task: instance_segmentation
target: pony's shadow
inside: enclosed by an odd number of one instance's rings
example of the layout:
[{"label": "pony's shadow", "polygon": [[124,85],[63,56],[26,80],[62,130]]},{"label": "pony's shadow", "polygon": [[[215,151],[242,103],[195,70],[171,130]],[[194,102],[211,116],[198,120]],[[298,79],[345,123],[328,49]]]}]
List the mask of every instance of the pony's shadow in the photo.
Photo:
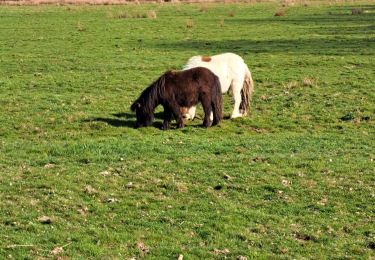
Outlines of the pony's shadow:
[{"label": "pony's shadow", "polygon": [[[121,112],[120,113],[116,113],[112,114],[114,116],[118,118],[134,118],[132,119],[136,120],[135,113],[131,113]],[[163,114],[163,112],[156,112],[155,114],[154,112],[154,117],[157,119],[164,119]]]},{"label": "pony's shadow", "polygon": [[111,118],[98,117],[94,118],[91,118],[83,120],[83,122],[103,122],[114,127],[122,127],[135,128],[136,124],[136,120],[134,119],[130,120],[126,120]]},{"label": "pony's shadow", "polygon": [[[111,118],[99,117],[91,118],[83,120],[83,122],[103,122],[114,127],[121,127],[136,128],[136,118],[134,113],[130,113],[123,112],[119,113],[116,113],[111,115],[118,118]],[[163,112],[159,112],[154,114],[155,118],[162,119],[163,117]],[[155,122],[154,121],[153,126],[157,128],[161,128],[162,124],[161,122]]]}]

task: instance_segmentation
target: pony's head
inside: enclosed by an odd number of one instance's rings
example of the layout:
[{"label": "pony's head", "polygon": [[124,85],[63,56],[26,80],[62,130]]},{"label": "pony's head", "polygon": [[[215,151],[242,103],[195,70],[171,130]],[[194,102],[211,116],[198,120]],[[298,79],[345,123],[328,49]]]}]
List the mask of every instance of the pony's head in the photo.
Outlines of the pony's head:
[{"label": "pony's head", "polygon": [[152,125],[154,119],[154,115],[153,115],[155,107],[160,104],[160,96],[164,89],[165,79],[165,73],[161,77],[154,82],[142,92],[140,96],[131,106],[131,110],[136,113],[137,120],[136,127],[146,127]]},{"label": "pony's head", "polygon": [[138,100],[136,100],[131,106],[131,110],[136,113],[136,119],[137,117],[136,125],[137,129],[139,127],[146,127],[152,125],[154,118],[153,112],[148,110],[144,104]]}]

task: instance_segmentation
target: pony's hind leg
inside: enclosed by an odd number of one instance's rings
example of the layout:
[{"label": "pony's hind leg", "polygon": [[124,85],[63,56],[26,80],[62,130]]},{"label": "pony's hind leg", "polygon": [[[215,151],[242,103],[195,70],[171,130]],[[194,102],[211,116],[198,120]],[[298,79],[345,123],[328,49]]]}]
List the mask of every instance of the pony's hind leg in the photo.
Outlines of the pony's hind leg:
[{"label": "pony's hind leg", "polygon": [[232,82],[232,90],[234,102],[234,107],[232,112],[231,117],[232,118],[242,117],[243,115],[239,110],[242,98],[241,97],[241,90],[243,86],[243,82],[235,80],[235,81]]},{"label": "pony's hind leg", "polygon": [[202,104],[205,115],[204,117],[203,126],[207,128],[211,126],[211,116],[213,116],[212,113],[211,102],[208,100],[204,100],[206,101],[202,101]]},{"label": "pony's hind leg", "polygon": [[215,105],[213,104],[212,103],[212,112],[210,114],[210,118],[212,122],[212,126],[213,126],[217,125],[220,121],[220,115],[216,114],[216,112],[214,113],[213,111],[216,111],[215,108],[214,109]]}]

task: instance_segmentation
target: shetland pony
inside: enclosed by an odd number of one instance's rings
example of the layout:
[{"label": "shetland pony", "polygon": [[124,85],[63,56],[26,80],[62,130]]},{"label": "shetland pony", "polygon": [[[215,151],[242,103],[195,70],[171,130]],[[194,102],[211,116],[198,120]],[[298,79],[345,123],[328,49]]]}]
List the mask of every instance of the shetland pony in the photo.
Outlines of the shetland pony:
[{"label": "shetland pony", "polygon": [[131,105],[131,110],[136,112],[136,116],[137,120],[136,127],[149,126],[152,124],[154,117],[153,113],[155,109],[159,104],[163,106],[164,110],[164,120],[162,128],[164,130],[170,128],[170,123],[173,117],[176,119],[178,129],[184,127],[183,118],[181,111],[181,107],[188,107],[195,106],[201,101],[205,114],[203,125],[205,128],[211,125],[210,115],[213,111],[213,120],[212,125],[218,124],[222,118],[222,99],[220,82],[217,76],[208,69],[200,67],[195,68],[182,71],[167,71],[141,93],[140,97]]},{"label": "shetland pony", "polygon": [[[214,74],[218,76],[221,84],[221,92],[226,93],[231,88],[234,101],[234,108],[231,115],[231,118],[241,117],[246,115],[249,108],[251,96],[252,96],[254,85],[251,73],[244,61],[240,56],[232,53],[226,53],[213,56],[195,56],[189,59],[183,69],[190,69],[196,67],[204,67],[210,69]],[[194,106],[189,108],[189,112],[184,116],[189,119],[194,119],[196,107]]]}]

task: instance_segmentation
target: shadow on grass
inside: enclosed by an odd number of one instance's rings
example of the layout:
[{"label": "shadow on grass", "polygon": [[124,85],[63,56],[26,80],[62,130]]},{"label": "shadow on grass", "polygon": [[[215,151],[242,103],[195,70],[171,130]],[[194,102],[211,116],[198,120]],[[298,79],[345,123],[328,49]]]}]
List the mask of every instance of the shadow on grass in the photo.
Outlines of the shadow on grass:
[{"label": "shadow on grass", "polygon": [[250,38],[246,39],[228,39],[224,40],[204,39],[200,39],[171,42],[161,42],[155,45],[156,48],[182,50],[197,50],[202,53],[209,53],[219,49],[220,52],[257,53],[285,53],[329,55],[369,55],[375,53],[375,40],[372,33],[374,29],[374,25],[372,21],[375,19],[375,13],[368,13],[361,15],[349,15],[350,9],[347,9],[346,14],[318,15],[312,15],[304,17],[290,17],[257,19],[251,18],[237,18],[226,20],[225,23],[231,27],[256,26],[275,26],[286,32],[293,29],[295,27],[298,33],[293,38],[285,39],[254,39]]},{"label": "shadow on grass", "polygon": [[[121,127],[136,128],[136,118],[134,113],[133,113],[119,112],[121,113],[116,113],[112,114],[115,118],[97,117],[93,118],[89,118],[82,121],[83,122],[87,123],[88,122],[102,122],[114,127]],[[159,112],[154,114],[155,118],[158,119],[163,119],[163,112]],[[153,127],[160,128],[162,127],[162,123],[157,121],[153,122]]]},{"label": "shadow on grass", "polygon": [[221,41],[193,40],[171,43],[164,43],[156,47],[183,50],[190,49],[202,52],[212,52],[212,50],[219,50],[222,52],[242,52],[246,53],[249,49],[253,53],[293,53],[308,54],[331,55],[355,54],[356,55],[369,55],[374,53],[375,45],[375,41],[372,39],[350,39],[338,37],[337,38],[315,39],[307,39],[287,40],[283,39],[269,40],[229,40]]},{"label": "shadow on grass", "polygon": [[[97,117],[85,119],[81,122],[87,123],[94,122],[102,122],[114,127],[119,127],[136,128],[136,117],[134,113],[120,112],[111,115],[117,118],[113,118]],[[192,128],[203,128],[203,119],[200,115],[196,115],[196,118],[192,121],[185,121],[185,127]],[[160,129],[162,128],[163,124],[162,122],[164,118],[163,116],[163,112],[156,112],[154,114],[156,121],[153,122],[152,127]],[[171,123],[171,130],[177,129],[176,121],[173,119]],[[229,120],[231,116],[224,116],[223,119],[225,120]]]},{"label": "shadow on grass", "polygon": [[83,122],[103,122],[109,125],[116,127],[122,127],[135,128],[136,119],[128,120],[124,120],[111,118],[97,117],[96,118],[92,118],[83,120]]},{"label": "shadow on grass", "polygon": [[[116,113],[112,114],[114,116],[118,118],[121,118],[134,119],[135,122],[136,118],[135,113],[131,113],[121,112],[120,113]],[[160,119],[162,120],[164,119],[163,112],[157,112],[153,114],[156,119]]]}]

